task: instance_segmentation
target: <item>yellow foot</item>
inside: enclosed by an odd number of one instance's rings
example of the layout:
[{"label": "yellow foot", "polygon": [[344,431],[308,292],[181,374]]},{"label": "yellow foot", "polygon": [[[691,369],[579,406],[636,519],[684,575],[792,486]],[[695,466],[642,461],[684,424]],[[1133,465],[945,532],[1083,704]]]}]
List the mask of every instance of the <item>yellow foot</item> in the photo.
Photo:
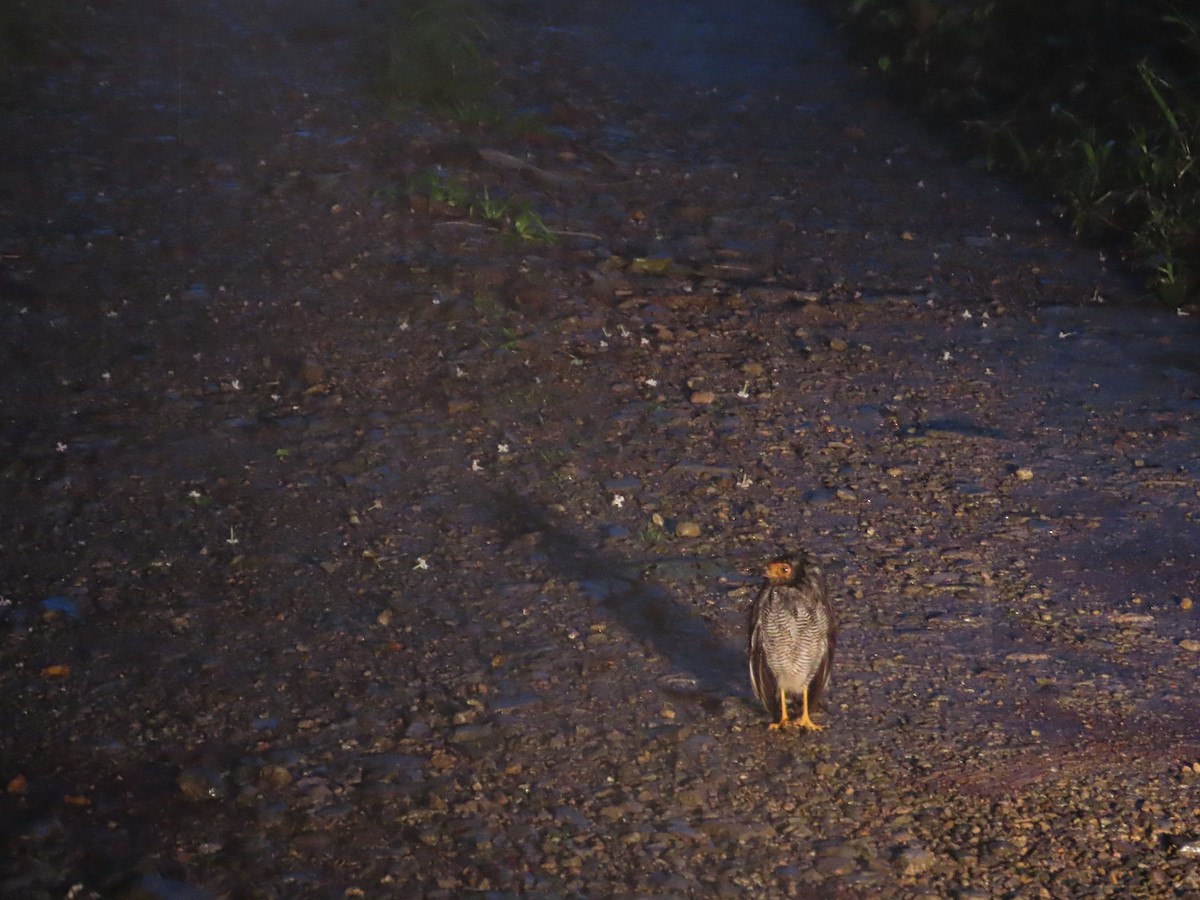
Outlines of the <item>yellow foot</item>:
[{"label": "yellow foot", "polygon": [[799,720],[794,723],[796,727],[801,727],[808,730],[815,731],[824,730],[824,726],[816,724],[806,713]]}]

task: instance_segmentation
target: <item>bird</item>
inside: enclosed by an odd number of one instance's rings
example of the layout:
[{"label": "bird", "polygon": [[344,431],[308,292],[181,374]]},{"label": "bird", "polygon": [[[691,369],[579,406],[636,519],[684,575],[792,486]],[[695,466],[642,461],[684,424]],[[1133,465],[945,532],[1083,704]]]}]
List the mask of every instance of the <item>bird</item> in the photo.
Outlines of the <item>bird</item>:
[{"label": "bird", "polygon": [[[774,719],[768,728],[775,730],[790,727],[819,731],[825,728],[812,720],[810,710],[829,685],[837,636],[837,627],[824,573],[806,554],[778,556],[765,566],[766,581],[753,603],[749,614],[748,645],[750,679],[755,695]],[[788,696],[801,696],[802,713],[799,719],[789,719]]]}]

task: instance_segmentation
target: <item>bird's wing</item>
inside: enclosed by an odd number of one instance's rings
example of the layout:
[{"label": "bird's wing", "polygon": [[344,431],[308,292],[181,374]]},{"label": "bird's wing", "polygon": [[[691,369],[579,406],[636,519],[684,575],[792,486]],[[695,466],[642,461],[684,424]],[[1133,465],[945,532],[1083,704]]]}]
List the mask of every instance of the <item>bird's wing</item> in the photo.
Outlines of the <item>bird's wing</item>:
[{"label": "bird's wing", "polygon": [[825,652],[810,684],[809,693],[809,703],[815,703],[824,694],[830,683],[837,639],[837,627],[829,597],[826,593],[822,598],[820,606],[825,622]]},{"label": "bird's wing", "polygon": [[763,641],[761,617],[763,608],[770,588],[765,588],[754,602],[750,610],[748,655],[751,685],[756,696],[770,714],[777,719],[780,717],[778,684],[772,671],[767,663]]}]

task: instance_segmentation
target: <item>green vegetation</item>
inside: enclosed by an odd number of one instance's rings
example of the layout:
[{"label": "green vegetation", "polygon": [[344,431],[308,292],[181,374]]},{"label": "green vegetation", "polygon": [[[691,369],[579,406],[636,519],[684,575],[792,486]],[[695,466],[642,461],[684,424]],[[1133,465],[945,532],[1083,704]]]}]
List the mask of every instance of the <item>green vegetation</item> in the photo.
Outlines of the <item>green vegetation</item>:
[{"label": "green vegetation", "polygon": [[507,199],[498,196],[493,198],[490,193],[489,189],[486,185],[481,194],[476,196],[471,207],[472,214],[478,215],[483,221],[492,226],[498,228],[502,226],[509,212],[509,203]]},{"label": "green vegetation", "polygon": [[1060,4],[1020,0],[824,0],[850,29],[861,52],[911,101],[932,116],[960,120],[982,142],[992,163],[1020,172],[1052,195],[1080,235],[1119,241],[1130,264],[1144,271],[1151,286],[1171,305],[1196,300],[1200,293],[1200,169],[1194,156],[1200,146],[1200,11],[1166,0],[1124,4],[1115,0],[1071,0]]},{"label": "green vegetation", "polygon": [[665,543],[667,539],[667,535],[663,529],[653,524],[649,524],[638,531],[638,538],[643,542],[654,545]]},{"label": "green vegetation", "polygon": [[472,108],[486,95],[491,85],[492,63],[480,50],[480,44],[487,38],[484,14],[475,0],[389,0],[392,9],[386,29],[384,63],[378,87],[385,96],[441,109]]},{"label": "green vegetation", "polygon": [[[404,193],[408,197],[422,197],[428,200],[431,207],[438,205],[466,211],[470,217],[493,229],[531,241],[554,242],[554,234],[533,209],[529,201],[496,193],[487,185],[473,193],[468,175],[431,169],[418,172],[406,181]],[[399,199],[399,190],[394,184],[377,190],[375,195],[385,197],[394,202]]]},{"label": "green vegetation", "polygon": [[471,202],[471,191],[466,178],[460,175],[446,175],[436,170],[423,170],[410,177],[406,184],[406,196],[424,196],[432,203],[441,203],[453,208],[468,208]]}]

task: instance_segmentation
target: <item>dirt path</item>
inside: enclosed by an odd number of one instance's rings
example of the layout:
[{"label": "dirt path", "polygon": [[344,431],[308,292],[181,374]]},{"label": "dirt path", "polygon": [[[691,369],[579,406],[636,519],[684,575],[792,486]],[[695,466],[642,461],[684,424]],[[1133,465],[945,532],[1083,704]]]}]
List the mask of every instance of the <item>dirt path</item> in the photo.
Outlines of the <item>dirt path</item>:
[{"label": "dirt path", "polygon": [[[78,62],[34,77],[26,104],[5,114],[0,160],[0,350],[7,385],[0,413],[0,841],[0,895],[32,897],[612,896],[1184,896],[1200,889],[1197,704],[1199,333],[1192,320],[1134,308],[1127,286],[1037,209],[889,105],[839,62],[831,35],[799,8],[764,1],[741,14],[663,1],[568,16],[538,1],[509,4],[499,97],[515,114],[499,125],[454,124],[381,109],[363,88],[362,44],[377,11],[298,3],[208,3],[96,5],[77,12]],[[746,684],[742,620],[764,558],[799,543],[824,560],[838,586],[843,641],[821,735],[770,734]],[[558,238],[549,243],[513,233],[524,203]],[[505,228],[489,227],[478,197],[510,202]]]}]

